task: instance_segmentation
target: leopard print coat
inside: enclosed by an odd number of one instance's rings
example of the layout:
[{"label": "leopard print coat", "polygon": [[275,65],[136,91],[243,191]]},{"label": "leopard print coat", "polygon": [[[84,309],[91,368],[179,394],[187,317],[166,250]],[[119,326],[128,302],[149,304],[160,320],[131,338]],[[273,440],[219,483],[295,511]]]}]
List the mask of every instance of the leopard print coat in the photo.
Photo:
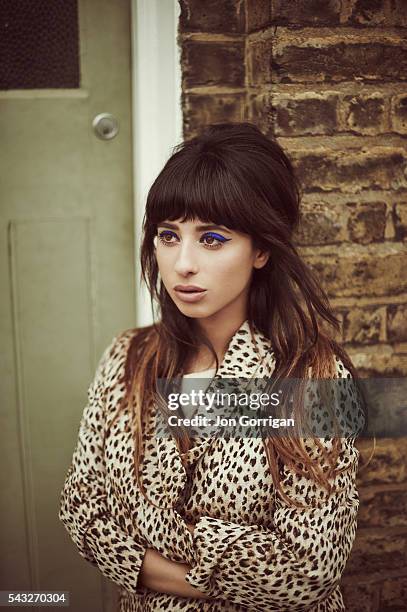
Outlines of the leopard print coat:
[{"label": "leopard print coat", "polygon": [[[115,408],[124,392],[123,374],[127,348],[136,330],[127,330],[114,338],[103,354],[88,393],[88,401],[81,420],[77,445],[62,489],[59,517],[83,557],[119,586],[119,608],[120,612],[159,611],[294,611],[335,612],[345,609],[339,583],[355,538],[359,500],[355,483],[359,454],[354,444],[355,437],[343,438],[338,463],[344,470],[329,481],[336,485],[335,493],[328,494],[325,489],[282,465],[280,471],[283,491],[306,506],[305,510],[288,506],[276,491],[269,472],[262,438],[206,438],[181,455],[173,438],[160,438],[155,435],[155,409],[144,410],[144,458],[140,474],[150,500],[143,497],[136,483],[132,465],[133,445],[129,415],[124,412],[114,421]],[[275,360],[270,341],[255,329],[252,336],[247,319],[233,336],[214,380],[230,377],[272,376]],[[144,553],[149,546],[173,561],[188,563],[191,567],[186,576],[189,583],[209,595],[208,599],[185,598],[152,591],[136,584]],[[340,405],[349,420],[360,422],[362,412],[352,396],[351,375],[337,356],[337,376],[341,384]],[[308,438],[305,445],[317,462],[322,460]],[[185,521],[196,524],[193,535],[185,526]],[[333,439],[318,438],[328,449]]]}]

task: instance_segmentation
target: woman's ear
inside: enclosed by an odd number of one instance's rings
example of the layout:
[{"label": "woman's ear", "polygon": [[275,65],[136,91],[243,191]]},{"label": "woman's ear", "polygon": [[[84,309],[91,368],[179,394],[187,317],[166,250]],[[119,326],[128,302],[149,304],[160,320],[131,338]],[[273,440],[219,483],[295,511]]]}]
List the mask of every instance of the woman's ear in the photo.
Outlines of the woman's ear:
[{"label": "woman's ear", "polygon": [[268,260],[270,255],[270,251],[262,251],[258,249],[256,253],[255,259],[253,264],[256,269],[260,269],[261,268],[266,264]]},{"label": "woman's ear", "polygon": [[159,236],[155,235],[153,240],[154,248],[157,248],[157,245],[158,237]]}]

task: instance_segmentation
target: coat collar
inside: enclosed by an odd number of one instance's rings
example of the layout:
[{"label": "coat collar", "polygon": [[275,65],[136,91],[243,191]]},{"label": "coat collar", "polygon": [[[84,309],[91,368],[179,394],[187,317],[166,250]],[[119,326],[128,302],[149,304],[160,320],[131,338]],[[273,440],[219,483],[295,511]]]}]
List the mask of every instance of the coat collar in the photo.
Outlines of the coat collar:
[{"label": "coat collar", "polygon": [[[247,318],[232,336],[218,371],[211,381],[208,391],[215,390],[222,378],[238,378],[271,377],[275,367],[274,352],[270,340],[266,337],[255,327],[251,328]],[[180,454],[174,438],[170,437],[157,437],[157,448],[160,465],[160,471],[163,477],[163,483],[172,482],[171,491],[166,492],[174,505],[187,481],[187,468],[194,464],[213,443],[214,437],[199,439],[198,444],[185,453]]]}]

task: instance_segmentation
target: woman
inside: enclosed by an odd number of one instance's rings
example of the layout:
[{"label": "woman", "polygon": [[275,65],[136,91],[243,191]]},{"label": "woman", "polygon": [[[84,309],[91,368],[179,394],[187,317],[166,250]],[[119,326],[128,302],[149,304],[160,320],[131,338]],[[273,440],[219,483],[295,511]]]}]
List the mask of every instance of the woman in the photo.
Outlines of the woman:
[{"label": "woman", "polygon": [[[352,382],[357,376],[347,354],[331,337],[338,324],[316,279],[297,253],[292,240],[299,218],[300,192],[291,163],[280,146],[249,123],[209,125],[201,134],[177,147],[150,189],[147,200],[141,258],[143,277],[160,309],[160,320],[149,327],[127,330],[115,337],[100,360],[82,419],[77,447],[62,491],[60,517],[83,556],[120,587],[120,611],[147,610],[299,610],[330,611],[344,610],[339,582],[354,541],[359,501],[355,483],[359,453],[353,443],[364,422],[363,403],[357,402]],[[282,381],[289,378],[301,381],[290,398],[296,429],[283,435],[205,435],[205,430],[193,431],[180,419],[167,436],[157,435],[157,426],[170,415],[156,381],[185,381],[190,376],[208,376],[213,389],[231,378]],[[337,381],[324,399],[336,398],[332,410],[307,385],[311,378]],[[329,415],[328,436],[304,435],[307,413],[314,427]],[[350,436],[334,436],[336,420],[351,427]]]}]

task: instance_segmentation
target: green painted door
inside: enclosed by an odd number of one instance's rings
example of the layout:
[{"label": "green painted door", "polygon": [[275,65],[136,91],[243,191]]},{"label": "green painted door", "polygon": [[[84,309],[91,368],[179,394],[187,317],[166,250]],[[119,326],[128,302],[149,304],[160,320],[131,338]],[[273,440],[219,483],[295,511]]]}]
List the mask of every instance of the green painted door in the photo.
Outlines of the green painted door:
[{"label": "green painted door", "polygon": [[[130,0],[63,0],[36,0],[25,22],[15,29],[23,3],[10,1],[6,27],[14,32],[0,87],[1,158],[0,162],[1,240],[0,272],[1,294],[1,437],[0,450],[1,482],[0,511],[1,589],[70,590],[72,611],[95,612],[114,610],[115,589],[96,569],[81,558],[58,518],[59,496],[74,447],[88,387],[102,351],[116,333],[135,324],[135,289],[132,186]],[[92,126],[95,116],[104,112],[112,114],[119,124],[119,133],[112,139],[98,138]]]}]

